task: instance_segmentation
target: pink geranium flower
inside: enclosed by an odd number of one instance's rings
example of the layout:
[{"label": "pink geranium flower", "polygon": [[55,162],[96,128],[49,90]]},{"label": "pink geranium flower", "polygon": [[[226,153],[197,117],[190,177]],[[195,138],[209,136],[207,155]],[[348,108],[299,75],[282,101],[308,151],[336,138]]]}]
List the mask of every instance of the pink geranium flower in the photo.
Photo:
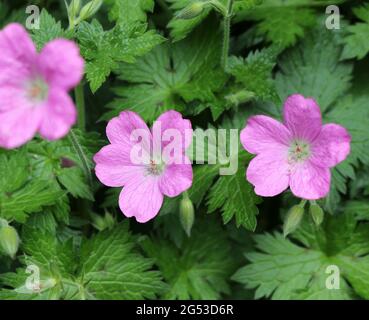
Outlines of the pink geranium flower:
[{"label": "pink geranium flower", "polygon": [[76,120],[76,110],[73,102],[67,92],[81,81],[83,73],[84,62],[80,55],[77,45],[70,41],[61,39],[50,41],[38,54],[30,37],[22,25],[13,23],[9,25],[0,32],[0,146],[6,148],[15,148],[32,139],[37,132],[46,139],[51,140],[58,139],[66,135]]},{"label": "pink geranium flower", "polygon": [[351,137],[345,128],[336,124],[323,124],[320,109],[316,102],[310,98],[305,98],[301,95],[296,94],[289,97],[284,103],[284,123],[279,122],[272,118],[261,115],[251,117],[248,121],[246,126],[241,133],[241,141],[245,149],[249,152],[257,155],[249,164],[246,175],[248,181],[254,185],[256,194],[263,196],[274,196],[282,192],[289,187],[294,195],[303,199],[314,200],[325,197],[329,193],[331,177],[330,169],[345,159],[350,152],[350,145]]},{"label": "pink geranium flower", "polygon": [[[95,171],[98,178],[104,185],[111,187],[124,187],[120,194],[119,201],[120,209],[126,217],[135,217],[138,222],[144,223],[153,218],[157,215],[162,205],[164,195],[173,198],[191,187],[193,178],[192,167],[189,160],[185,155],[185,151],[191,141],[185,138],[189,131],[192,132],[190,121],[182,118],[181,114],[175,111],[169,111],[164,113],[154,122],[152,131],[148,128],[145,122],[136,113],[129,111],[124,111],[118,117],[114,118],[108,123],[106,131],[110,144],[104,147],[95,155],[94,160],[96,164]],[[179,133],[181,141],[177,140],[180,145],[180,164],[175,161],[167,162],[163,154],[157,155],[153,151],[155,136],[155,130],[159,130],[161,150],[164,151],[169,142],[161,139],[169,132]],[[148,137],[147,141],[141,140],[143,162],[139,163],[132,155],[138,141],[134,133],[139,131],[139,135]]]}]

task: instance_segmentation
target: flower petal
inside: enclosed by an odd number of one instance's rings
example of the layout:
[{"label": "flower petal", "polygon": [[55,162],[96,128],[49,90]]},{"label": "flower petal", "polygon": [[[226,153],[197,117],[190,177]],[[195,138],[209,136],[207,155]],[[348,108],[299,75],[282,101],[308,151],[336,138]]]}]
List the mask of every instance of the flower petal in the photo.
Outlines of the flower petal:
[{"label": "flower petal", "polygon": [[[12,23],[7,25],[4,29],[0,31],[0,67],[2,72],[0,74],[4,72],[3,68],[10,70],[16,68],[18,71],[22,69],[25,71],[29,72],[31,67],[35,60],[37,55],[36,49],[29,35],[25,29],[21,24],[16,23]],[[0,75],[0,79],[2,79],[4,75]]]},{"label": "flower petal", "polygon": [[43,106],[39,107],[43,114],[42,117],[42,121],[40,126],[39,131],[42,137],[49,140],[54,140],[59,139],[67,135],[70,129],[76,122],[77,114],[73,101],[69,95],[63,91],[54,87],[49,94],[48,100]]},{"label": "flower petal", "polygon": [[309,200],[315,200],[326,197],[329,192],[330,188],[331,174],[329,168],[325,168],[317,166],[310,161],[305,161],[305,162],[296,164],[294,168],[292,168],[290,178],[290,188],[293,194],[298,197]]},{"label": "flower petal", "polygon": [[174,129],[178,134],[178,141],[181,141],[181,145],[183,152],[188,148],[191,143],[192,139],[192,126],[190,121],[186,119],[183,119],[182,114],[174,110],[170,110],[160,115],[153,125],[152,132],[155,138],[155,131],[158,130],[157,135],[162,139],[162,149],[171,141],[163,141],[171,139],[171,136],[174,131],[170,131]]},{"label": "flower petal", "polygon": [[261,196],[269,197],[277,195],[281,193],[288,188],[289,180],[289,166],[287,158],[288,149],[285,147],[280,147],[279,149],[275,149],[275,152],[267,152],[257,155],[250,163],[247,169],[246,177],[249,182],[255,186],[255,193]]},{"label": "flower petal", "polygon": [[304,98],[302,95],[296,94],[287,98],[284,104],[284,122],[287,127],[292,133],[295,138],[301,139],[307,142],[313,142],[319,133],[321,129],[322,125],[322,119],[320,109],[314,99],[308,98]]},{"label": "flower petal", "polygon": [[112,144],[123,144],[128,146],[132,146],[134,144],[131,140],[132,136],[132,132],[137,129],[144,130],[151,139],[151,133],[147,125],[137,113],[130,111],[122,111],[119,116],[112,119],[109,122],[106,129],[106,133],[109,140]]},{"label": "flower petal", "polygon": [[36,133],[40,123],[41,119],[41,114],[40,110],[36,108],[32,109],[25,107],[18,107],[18,108],[10,110],[0,113],[0,146],[4,148],[10,149],[19,147],[33,138]]},{"label": "flower petal", "polygon": [[173,197],[177,196],[183,192],[191,187],[193,178],[192,164],[171,164],[165,168],[164,174],[160,177],[159,186],[160,190],[165,196]]},{"label": "flower petal", "polygon": [[135,217],[138,222],[144,223],[152,219],[158,214],[163,202],[163,195],[160,191],[158,182],[158,178],[141,176],[129,182],[123,189],[119,198],[119,205],[121,210],[126,217]]},{"label": "flower petal", "polygon": [[335,124],[328,124],[323,126],[321,131],[319,135],[312,145],[312,150],[313,156],[311,160],[318,166],[329,167],[333,167],[339,163],[346,159],[350,152],[350,147],[351,137],[345,128],[339,125]]},{"label": "flower petal", "polygon": [[45,45],[38,57],[38,67],[44,78],[47,83],[53,86],[67,90],[69,90],[77,85],[82,80],[84,65],[84,61],[80,54],[78,46],[74,42],[63,39],[58,39],[52,41]]},{"label": "flower petal", "polygon": [[246,127],[241,131],[240,138],[241,142],[244,148],[249,152],[254,154],[258,154],[262,152],[267,152],[275,147],[288,146],[291,140],[291,136],[287,128],[283,124],[272,118],[267,116],[259,115],[248,118]]},{"label": "flower petal", "polygon": [[124,148],[120,145],[114,144],[116,145],[108,145],[102,148],[94,157],[94,161],[96,164],[95,171],[96,175],[101,182],[105,185],[111,187],[119,187],[123,186],[128,182],[137,178],[137,176],[142,176],[144,173],[144,167],[132,164],[130,157],[130,151]]}]

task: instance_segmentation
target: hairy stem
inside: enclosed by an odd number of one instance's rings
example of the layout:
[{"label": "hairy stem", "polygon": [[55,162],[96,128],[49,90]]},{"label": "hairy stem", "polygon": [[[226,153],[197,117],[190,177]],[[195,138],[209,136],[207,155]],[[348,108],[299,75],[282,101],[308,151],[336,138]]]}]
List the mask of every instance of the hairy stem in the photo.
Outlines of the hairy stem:
[{"label": "hairy stem", "polygon": [[227,68],[228,57],[229,51],[230,34],[231,26],[231,20],[233,12],[233,4],[234,0],[228,0],[227,6],[224,18],[223,35],[223,43],[222,54],[221,63],[224,70],[228,69]]},{"label": "hairy stem", "polygon": [[85,103],[84,94],[83,83],[81,83],[74,89],[75,95],[76,105],[78,113],[78,126],[80,129],[84,131],[86,126],[85,111]]},{"label": "hairy stem", "polygon": [[81,146],[78,141],[78,139],[73,130],[71,129],[69,134],[68,136],[73,147],[76,153],[82,164],[85,174],[88,179],[90,186],[92,186],[92,177],[91,172],[89,167],[87,158]]}]

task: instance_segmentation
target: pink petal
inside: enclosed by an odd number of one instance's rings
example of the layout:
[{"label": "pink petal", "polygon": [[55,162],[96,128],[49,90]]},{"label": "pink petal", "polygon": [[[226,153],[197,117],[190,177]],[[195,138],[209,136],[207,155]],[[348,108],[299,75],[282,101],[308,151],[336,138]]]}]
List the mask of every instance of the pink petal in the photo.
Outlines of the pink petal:
[{"label": "pink petal", "polygon": [[159,189],[158,178],[146,176],[141,176],[131,180],[123,189],[120,195],[119,201],[120,209],[126,217],[135,217],[138,222],[144,223],[152,219],[158,214],[163,202],[163,195]]},{"label": "pink petal", "polygon": [[294,168],[292,168],[290,178],[290,188],[293,194],[298,197],[309,200],[315,200],[326,197],[329,192],[331,176],[329,168],[325,168],[317,166],[310,161],[304,161],[306,162],[296,164]]},{"label": "pink petal", "polygon": [[119,116],[112,119],[109,122],[106,129],[106,133],[109,140],[112,144],[122,144],[130,146],[134,143],[131,140],[132,136],[132,132],[137,129],[144,130],[151,138],[151,133],[147,125],[137,113],[130,111],[122,111]]},{"label": "pink petal", "polygon": [[4,148],[10,149],[19,147],[33,138],[36,133],[40,123],[42,115],[39,109],[35,108],[29,108],[26,106],[24,107],[20,107],[13,109],[0,113],[0,146]]},{"label": "pink petal", "polygon": [[160,178],[159,185],[160,190],[165,196],[173,197],[177,196],[183,192],[191,187],[193,178],[192,164],[171,164],[166,167],[164,173]]},{"label": "pink petal", "polygon": [[131,162],[129,150],[124,148],[120,145],[107,145],[100,150],[94,157],[94,161],[96,164],[95,170],[97,178],[105,185],[111,187],[119,187],[123,186],[128,182],[135,179],[137,178],[135,177],[144,175],[144,167],[135,165]]},{"label": "pink petal", "polygon": [[7,25],[4,29],[0,31],[0,66],[2,67],[11,62],[15,65],[17,64],[22,65],[25,67],[30,67],[34,63],[37,54],[36,49],[29,35],[25,29],[21,24],[16,23],[12,23]]},{"label": "pink petal", "polygon": [[262,152],[267,152],[275,147],[288,146],[290,142],[291,138],[290,132],[288,130],[283,124],[272,118],[267,116],[259,115],[248,118],[246,127],[241,131],[240,138],[241,142],[244,148],[249,152],[254,154],[258,154]]},{"label": "pink petal", "polygon": [[83,77],[84,61],[80,54],[79,48],[74,42],[63,39],[58,39],[52,41],[45,45],[38,57],[38,67],[46,82],[53,86],[68,90],[78,85]]},{"label": "pink petal", "polygon": [[[181,141],[181,146],[183,151],[188,148],[191,143],[192,139],[192,126],[190,121],[186,119],[183,119],[182,114],[174,110],[170,110],[160,115],[153,125],[152,132],[155,138],[154,132],[157,130],[160,137],[164,140],[167,140],[162,142],[162,148],[164,148],[170,141],[172,133],[171,133],[170,129],[174,129],[178,133],[179,137],[178,141]],[[164,136],[166,131],[168,136],[166,137]]]},{"label": "pink petal", "polygon": [[40,126],[39,131],[42,137],[49,140],[54,140],[59,139],[67,135],[71,127],[75,124],[77,116],[76,109],[74,105],[73,101],[68,94],[61,90],[53,87],[49,93],[48,101],[42,106],[40,108],[42,111],[42,121]]},{"label": "pink petal", "polygon": [[333,167],[339,163],[346,159],[350,152],[350,147],[351,137],[347,130],[341,126],[336,124],[328,124],[323,126],[321,131],[319,135],[312,145],[312,150],[313,156],[311,160],[318,166],[327,167]]},{"label": "pink petal", "polygon": [[322,119],[320,109],[316,102],[310,98],[304,98],[302,95],[296,94],[287,98],[284,105],[284,122],[287,127],[292,133],[295,138],[301,139],[307,142],[312,142],[316,138],[320,131],[322,126]]},{"label": "pink petal", "polygon": [[280,147],[257,155],[250,163],[247,169],[246,176],[248,181],[255,186],[255,193],[261,196],[269,197],[277,195],[281,193],[288,188],[289,180],[289,167],[287,155],[288,151],[287,147]]}]

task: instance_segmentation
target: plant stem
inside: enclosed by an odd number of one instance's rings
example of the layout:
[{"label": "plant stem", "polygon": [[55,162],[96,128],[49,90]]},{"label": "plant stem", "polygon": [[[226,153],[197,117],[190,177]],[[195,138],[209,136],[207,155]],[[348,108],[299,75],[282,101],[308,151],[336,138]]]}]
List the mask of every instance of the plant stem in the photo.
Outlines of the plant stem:
[{"label": "plant stem", "polygon": [[92,186],[92,177],[88,163],[87,157],[86,156],[81,146],[78,141],[77,137],[74,132],[72,128],[68,136],[74,149],[82,164],[85,174],[88,179],[90,186]]},{"label": "plant stem", "polygon": [[84,131],[86,126],[85,111],[85,103],[84,94],[83,83],[81,83],[74,89],[75,95],[76,105],[78,113],[78,126],[80,129]]},{"label": "plant stem", "polygon": [[228,57],[229,51],[230,34],[231,24],[231,20],[233,12],[233,4],[234,0],[228,0],[227,6],[224,18],[224,22],[223,31],[224,29],[223,38],[223,43],[222,54],[221,63],[224,70],[228,69],[227,68]]}]

